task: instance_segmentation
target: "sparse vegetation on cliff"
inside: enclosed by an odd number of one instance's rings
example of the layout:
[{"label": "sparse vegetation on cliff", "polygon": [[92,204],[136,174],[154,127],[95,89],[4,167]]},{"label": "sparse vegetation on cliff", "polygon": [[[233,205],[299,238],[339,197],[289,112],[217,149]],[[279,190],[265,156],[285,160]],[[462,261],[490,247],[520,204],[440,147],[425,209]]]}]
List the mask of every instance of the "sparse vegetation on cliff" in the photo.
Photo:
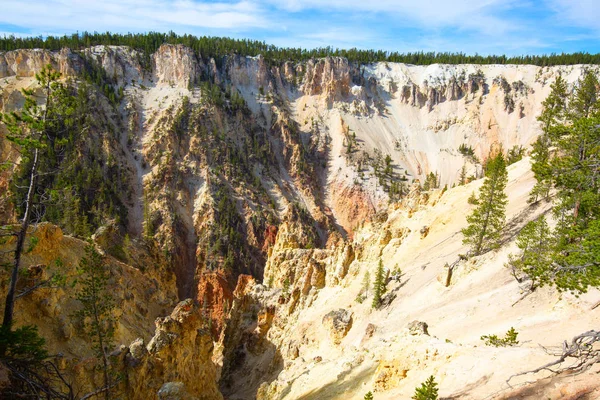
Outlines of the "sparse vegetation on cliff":
[{"label": "sparse vegetation on cliff", "polygon": [[[545,268],[556,254],[547,227],[524,224],[549,209],[548,202],[527,205],[523,198],[534,183],[521,145],[538,133],[532,120],[539,107],[538,96],[523,98],[528,115],[522,119],[503,111],[502,91],[483,94],[491,71],[506,70],[506,76],[514,76],[512,67],[463,67],[365,66],[362,72],[344,60],[332,59],[277,65],[262,58],[224,57],[208,64],[184,46],[162,46],[140,70],[139,54],[128,47],[86,50],[124,92],[117,108],[101,86],[103,81],[79,79],[80,55],[66,52],[18,52],[0,55],[10,75],[0,80],[0,108],[16,107],[20,86],[36,87],[32,77],[11,75],[11,69],[46,57],[75,81],[61,81],[75,98],[74,115],[73,141],[57,148],[70,162],[57,163],[59,174],[47,188],[60,203],[45,202],[44,217],[63,226],[59,241],[38,225],[39,240],[26,242],[19,294],[48,279],[56,256],[66,260],[61,269],[74,271],[84,251],[84,242],[71,236],[93,237],[110,274],[108,289],[115,300],[115,348],[109,362],[120,372],[112,395],[135,399],[177,394],[218,399],[216,362],[223,363],[220,386],[227,398],[278,398],[327,397],[343,388],[346,395],[409,398],[420,381],[435,371],[450,398],[462,393],[483,398],[500,385],[517,356],[524,366],[542,359],[535,346],[487,349],[478,338],[491,327],[510,326],[517,314],[523,337],[530,339],[550,326],[556,330],[590,321],[580,310],[592,309],[593,294],[577,298],[564,292],[560,313],[553,312],[559,293],[539,291],[511,307],[531,279],[532,289],[555,278]],[[37,323],[51,353],[65,354],[60,365],[83,382],[81,392],[107,387],[97,367],[107,354],[92,351],[91,336],[78,319],[63,318],[82,305],[72,296],[82,285],[34,293],[17,303],[17,322]],[[460,174],[461,184],[477,178],[483,169],[469,161],[495,139],[509,147],[506,163],[513,162],[506,191],[511,201],[501,240],[477,224],[485,219],[485,192],[475,190],[471,200],[482,211],[473,219],[472,249],[482,236],[481,255],[498,243],[510,247],[520,227],[513,273],[522,284],[518,287],[504,267],[508,248],[469,259],[460,243],[468,194],[482,182],[463,188],[424,192],[440,185],[439,169],[445,182]],[[356,131],[347,130],[342,116],[348,88],[367,99],[388,89],[387,77],[403,85],[399,67],[419,82],[425,71],[450,71],[460,88],[434,89],[426,100],[453,102],[428,114],[402,102],[392,111],[387,100],[377,101],[387,112],[347,116]],[[554,196],[560,186],[551,180],[581,166],[570,160],[553,172],[550,160],[537,171],[547,172],[549,190],[537,199]],[[592,229],[589,235],[565,244],[564,256],[596,251]],[[447,118],[448,108],[463,114],[480,101],[497,119],[469,112],[464,118]],[[590,332],[573,346],[591,362],[588,343],[599,336]],[[348,308],[336,312],[326,328],[334,340],[323,342],[323,316],[339,305]],[[516,69],[528,85],[538,69],[530,66]],[[581,211],[589,212],[594,193],[583,193]],[[548,133],[547,160],[564,151],[551,144]],[[573,77],[588,67],[568,68],[570,89]],[[0,171],[0,189],[14,175]],[[555,76],[566,69],[543,69],[543,76]],[[563,141],[577,138],[568,124]],[[163,318],[178,301],[186,298],[169,317]],[[487,175],[495,168],[493,159],[485,164]],[[463,372],[477,358],[480,368]],[[485,353],[494,354],[494,363],[485,363]],[[0,251],[16,243],[9,236]],[[30,61],[16,64],[13,53]],[[563,211],[558,217],[572,218],[573,211]],[[11,145],[0,142],[1,156]],[[428,75],[429,85],[443,84]],[[399,102],[398,93],[391,93],[390,101]],[[549,227],[557,221],[547,213]],[[414,181],[408,194],[407,176]],[[301,77],[302,88],[291,87]],[[536,81],[536,93],[546,86]]]},{"label": "sparse vegetation on cliff", "polygon": [[496,335],[485,335],[481,336],[480,340],[484,341],[487,346],[500,347],[515,346],[519,344],[517,340],[518,332],[512,326],[507,332],[503,338],[501,338]]},{"label": "sparse vegetation on cliff", "polygon": [[[70,233],[85,238],[109,219],[114,219],[120,224],[125,225],[127,221],[127,212],[122,200],[127,190],[127,176],[112,155],[105,153],[102,148],[90,142],[90,133],[102,131],[104,122],[94,117],[99,110],[93,110],[95,96],[91,86],[84,83],[77,88],[70,82],[63,83],[59,81],[61,75],[48,66],[38,74],[38,83],[45,91],[46,103],[43,108],[38,106],[32,90],[25,91],[26,102],[22,111],[4,115],[3,120],[11,134],[8,138],[21,148],[23,158],[16,168],[10,186],[13,203],[20,216],[25,213],[23,200],[27,197],[32,166],[37,170],[34,175],[36,188],[32,193],[30,208],[37,222],[47,220],[62,226]],[[32,135],[33,141],[23,140],[28,135]]]}]

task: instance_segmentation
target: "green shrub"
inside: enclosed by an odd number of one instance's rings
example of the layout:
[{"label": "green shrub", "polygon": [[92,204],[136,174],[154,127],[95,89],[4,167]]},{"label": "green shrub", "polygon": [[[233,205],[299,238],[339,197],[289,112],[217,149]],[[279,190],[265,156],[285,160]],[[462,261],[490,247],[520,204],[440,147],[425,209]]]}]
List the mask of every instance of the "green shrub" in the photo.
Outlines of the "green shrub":
[{"label": "green shrub", "polygon": [[4,327],[0,327],[0,348],[4,353],[1,357],[26,361],[41,361],[47,358],[48,354],[44,347],[45,345],[45,339],[39,336],[37,327],[32,325],[26,325],[13,330]]},{"label": "green shrub", "polygon": [[487,346],[501,347],[514,346],[520,344],[517,340],[518,332],[512,326],[507,332],[504,338],[500,338],[496,335],[483,335],[480,339],[484,341]]},{"label": "green shrub", "polygon": [[521,160],[525,154],[525,148],[519,145],[515,145],[508,151],[507,156],[507,164],[510,165],[517,162]]}]

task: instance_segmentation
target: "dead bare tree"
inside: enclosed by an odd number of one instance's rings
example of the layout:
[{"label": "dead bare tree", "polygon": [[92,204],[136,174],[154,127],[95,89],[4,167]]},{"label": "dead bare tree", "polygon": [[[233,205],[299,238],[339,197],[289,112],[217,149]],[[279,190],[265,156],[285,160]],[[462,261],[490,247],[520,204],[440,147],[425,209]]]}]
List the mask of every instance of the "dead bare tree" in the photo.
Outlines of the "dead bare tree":
[{"label": "dead bare tree", "polygon": [[45,361],[33,364],[27,360],[11,359],[4,359],[2,364],[10,371],[11,381],[11,385],[0,392],[0,395],[10,398],[40,398],[63,400],[74,400],[75,396],[72,385],[65,377],[53,361]]},{"label": "dead bare tree", "polygon": [[[566,372],[576,373],[581,373],[587,370],[595,364],[600,362],[600,347],[595,344],[600,342],[600,331],[590,330],[572,338],[570,343],[565,340],[561,347],[551,348],[542,347],[545,352],[558,358],[553,361],[532,370],[513,375],[506,381],[510,386],[510,380],[516,377],[529,374],[534,374],[543,371],[548,371],[554,374],[558,374]],[[569,361],[573,361],[568,365],[562,366]]]}]

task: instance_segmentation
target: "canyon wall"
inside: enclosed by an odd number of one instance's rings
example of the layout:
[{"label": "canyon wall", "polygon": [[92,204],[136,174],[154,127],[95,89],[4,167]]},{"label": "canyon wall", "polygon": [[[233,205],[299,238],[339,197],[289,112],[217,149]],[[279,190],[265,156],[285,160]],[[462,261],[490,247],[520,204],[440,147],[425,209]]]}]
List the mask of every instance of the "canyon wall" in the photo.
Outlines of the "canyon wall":
[{"label": "canyon wall", "polygon": [[[83,85],[82,72],[102,69],[107,84],[123,96],[111,103],[97,88],[95,117],[107,122],[89,133],[89,140],[121,166],[127,190],[119,194],[127,209],[127,223],[113,229],[109,223],[95,234],[95,246],[104,251],[115,276],[111,284],[119,301],[119,323],[114,361],[129,378],[122,390],[128,397],[199,398],[263,399],[356,398],[373,389],[380,398],[402,398],[430,373],[440,376],[444,394],[455,395],[464,387],[472,388],[465,398],[479,398],[501,388],[513,361],[526,358],[528,367],[543,361],[532,345],[506,352],[478,347],[479,335],[504,330],[517,321],[525,340],[532,341],[549,326],[554,327],[543,343],[552,345],[562,335],[579,333],[568,324],[587,325],[583,311],[594,296],[577,299],[541,291],[514,309],[510,306],[520,290],[503,266],[513,238],[499,252],[462,264],[449,288],[441,284],[445,264],[453,262],[463,250],[460,238],[468,196],[480,186],[482,165],[492,148],[507,151],[520,146],[526,151],[541,132],[536,118],[556,76],[563,76],[571,89],[584,71],[597,66],[438,65],[420,66],[390,63],[355,65],[340,57],[272,65],[262,57],[231,56],[221,60],[207,59],[183,46],[163,45],[151,56],[123,46],[97,46],[80,51],[22,50],[0,53],[0,112],[18,111],[24,104],[23,88],[37,89],[34,75],[49,63],[66,78]],[[65,316],[77,305],[63,289],[34,296],[20,311],[24,321],[38,325],[53,350],[66,352],[77,368],[79,355],[92,356]],[[64,235],[58,227],[43,225],[41,247],[26,260],[26,267],[47,266],[59,255],[72,274],[83,253],[84,241]],[[365,271],[372,271],[381,258],[390,272],[400,267],[403,277],[392,283],[384,310],[370,311],[369,304],[355,302]],[[530,209],[525,200],[533,181],[527,156],[510,170],[510,216],[517,227],[548,209]],[[413,335],[406,325],[414,320],[429,320],[431,335]],[[464,372],[478,358],[496,358],[500,364],[485,364],[475,375]],[[0,136],[0,156],[18,162],[19,154]],[[131,238],[126,259],[110,253],[126,236]],[[16,220],[10,203],[1,203],[0,216],[7,221]],[[0,171],[0,190],[7,191],[13,170]],[[422,190],[421,185],[433,172],[439,189]],[[493,303],[502,315],[492,318],[486,310]],[[87,387],[98,386],[88,370]],[[456,187],[463,173],[471,183]],[[461,153],[459,146],[474,150],[470,157]]]}]

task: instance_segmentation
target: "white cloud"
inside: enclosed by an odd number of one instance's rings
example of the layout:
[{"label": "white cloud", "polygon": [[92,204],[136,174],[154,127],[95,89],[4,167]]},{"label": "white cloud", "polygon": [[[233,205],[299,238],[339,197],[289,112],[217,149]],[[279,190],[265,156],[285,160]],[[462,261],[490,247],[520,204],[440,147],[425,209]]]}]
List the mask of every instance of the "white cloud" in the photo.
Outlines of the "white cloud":
[{"label": "white cloud", "polygon": [[600,1],[596,0],[548,0],[550,7],[555,11],[557,22],[570,25],[593,30],[600,35]]},{"label": "white cloud", "polygon": [[496,35],[517,29],[513,21],[507,21],[497,15],[504,11],[518,6],[520,2],[513,0],[422,0],[418,1],[398,0],[380,0],[376,1],[354,0],[263,0],[275,7],[291,12],[310,10],[332,11],[350,13],[380,13],[393,16],[398,19],[398,24],[409,24],[432,29],[451,27],[458,29],[472,29],[490,35]]},{"label": "white cloud", "polygon": [[[283,47],[293,47],[314,48],[330,46],[334,48],[379,48],[381,45],[378,40],[379,37],[376,32],[362,27],[328,26],[318,29],[312,24],[304,24],[305,29],[300,32],[295,33],[292,37],[278,36],[269,39],[269,43]],[[298,27],[294,27],[294,31]]]},{"label": "white cloud", "polygon": [[172,1],[164,0],[119,0],[95,1],[73,0],[32,0],[24,7],[22,1],[12,0],[3,0],[0,22],[30,27],[35,32],[51,30],[91,31],[98,30],[130,31],[168,30],[172,28],[184,26],[190,27],[240,30],[265,26],[267,22],[260,7],[249,1],[241,1],[234,3],[204,3],[185,0]]},{"label": "white cloud", "polygon": [[13,27],[20,32],[30,31],[34,36],[81,31],[141,32],[156,31],[253,38],[284,47],[290,46],[310,48],[330,45],[341,48],[355,47],[404,51],[453,51],[518,54],[526,52],[553,51],[598,51],[597,40],[600,36],[600,0],[346,0],[36,0],[29,0],[25,7],[22,0],[0,0],[0,29],[8,31]]}]

